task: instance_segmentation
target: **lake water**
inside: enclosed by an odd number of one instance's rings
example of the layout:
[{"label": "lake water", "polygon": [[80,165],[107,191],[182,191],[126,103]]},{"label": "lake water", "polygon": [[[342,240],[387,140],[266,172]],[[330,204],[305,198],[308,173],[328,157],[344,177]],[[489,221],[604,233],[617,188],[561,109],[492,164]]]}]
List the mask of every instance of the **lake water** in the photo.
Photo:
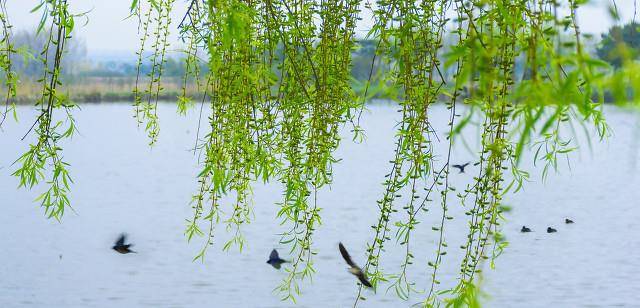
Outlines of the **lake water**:
[{"label": "lake water", "polygon": [[[222,253],[221,246],[225,237],[223,225],[217,231],[216,246],[209,250],[204,263],[191,262],[203,241],[187,243],[183,233],[186,219],[191,216],[190,197],[195,190],[198,168],[195,155],[187,150],[194,145],[197,117],[196,110],[183,117],[175,115],[175,106],[168,104],[160,105],[161,134],[157,145],[149,149],[144,131],[137,129],[131,105],[123,104],[85,105],[75,113],[80,133],[64,146],[65,159],[70,162],[74,180],[72,202],[78,214],[67,211],[62,223],[45,219],[41,208],[33,200],[40,191],[16,190],[17,180],[9,175],[16,168],[10,165],[29,144],[19,140],[36,117],[29,108],[19,107],[20,123],[8,121],[0,135],[0,238],[4,244],[0,257],[0,307],[293,307],[292,302],[281,302],[273,290],[287,274],[264,264],[271,249],[278,248],[285,259],[289,258],[287,249],[278,244],[279,233],[287,229],[275,218],[281,191],[277,184],[255,186],[255,220],[244,228],[248,243],[241,254],[237,249]],[[557,173],[552,173],[544,184],[529,158],[522,164],[533,172],[523,191],[505,197],[505,203],[513,207],[503,228],[510,245],[491,271],[486,265],[482,279],[483,301],[486,307],[515,307],[636,306],[640,301],[640,207],[640,177],[637,173],[638,113],[608,107],[606,115],[614,135],[604,142],[594,142],[591,150],[581,141],[582,150],[570,156],[569,165],[563,160]],[[344,161],[335,166],[335,184],[320,193],[323,221],[314,238],[316,276],[304,284],[296,307],[351,307],[357,290],[354,277],[349,274],[337,250],[337,243],[342,240],[357,263],[364,264],[366,242],[372,239],[371,225],[377,220],[376,199],[380,198],[382,180],[388,169],[393,149],[394,128],[398,115],[393,106],[372,104],[361,120],[368,137],[363,144],[353,144],[347,135],[336,155]],[[440,217],[435,203],[434,210],[420,216],[423,221],[413,238],[415,261],[409,276],[422,291],[428,284],[426,260],[433,258],[437,237],[429,227]],[[407,307],[419,301],[425,294],[414,294],[409,301],[402,301],[383,286],[377,292],[365,291],[361,307]],[[449,247],[459,247],[466,234],[464,208],[452,206],[454,220],[447,225]],[[128,232],[138,254],[120,255],[110,249],[119,232]],[[389,272],[398,271],[402,250],[390,243],[381,265]],[[452,248],[441,273],[444,285],[452,281],[460,262]],[[464,162],[473,158],[460,142],[456,147],[454,162]],[[447,118],[443,105],[433,109],[432,118],[442,126]],[[470,181],[470,174],[455,174],[451,179],[460,188]],[[523,224],[536,232],[525,234],[518,232]],[[547,225],[555,227],[559,233],[546,234]],[[577,223],[565,226],[564,217],[571,217]],[[466,139],[474,140],[472,130]]]}]

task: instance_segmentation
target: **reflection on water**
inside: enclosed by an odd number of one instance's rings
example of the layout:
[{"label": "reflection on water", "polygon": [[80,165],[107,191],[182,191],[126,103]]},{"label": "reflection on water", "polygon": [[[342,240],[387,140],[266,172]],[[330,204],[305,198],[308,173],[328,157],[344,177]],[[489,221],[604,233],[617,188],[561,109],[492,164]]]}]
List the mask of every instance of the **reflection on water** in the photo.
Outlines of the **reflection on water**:
[{"label": "reflection on water", "polygon": [[[241,254],[235,250],[223,254],[220,248],[225,239],[224,226],[218,227],[215,247],[209,250],[204,263],[191,261],[203,242],[187,243],[183,235],[184,221],[192,213],[188,203],[196,187],[197,159],[188,149],[194,145],[196,112],[186,117],[175,116],[173,105],[160,106],[161,133],[158,145],[150,149],[144,132],[136,129],[130,106],[125,104],[87,105],[76,113],[80,134],[64,147],[75,183],[72,189],[72,202],[79,214],[67,213],[62,223],[44,219],[41,208],[32,202],[38,191],[15,190],[18,181],[10,176],[12,163],[28,144],[18,141],[31,124],[27,109],[21,108],[21,123],[8,123],[0,136],[0,188],[1,198],[0,233],[4,242],[0,260],[0,307],[137,307],[277,307],[294,306],[289,302],[282,302],[272,291],[286,274],[265,263],[272,248],[278,248],[283,258],[288,258],[288,250],[277,243],[284,228],[275,217],[281,192],[277,184],[255,186],[254,221],[243,228],[249,243]],[[571,157],[570,168],[565,164],[543,184],[536,170],[523,192],[507,197],[505,202],[513,208],[503,229],[511,246],[497,261],[496,270],[487,270],[482,282],[486,306],[496,307],[589,306],[633,305],[640,302],[640,285],[634,281],[640,272],[640,239],[639,178],[628,167],[634,155],[630,151],[635,115],[612,109],[606,113],[615,135],[607,141],[594,144],[591,152],[586,148]],[[352,304],[356,291],[355,278],[349,274],[337,248],[338,241],[345,243],[356,263],[364,264],[366,242],[372,238],[371,227],[377,217],[376,203],[392,152],[396,113],[392,106],[375,105],[362,118],[368,137],[364,144],[353,144],[347,135],[336,156],[344,160],[335,167],[335,183],[319,195],[324,224],[316,231],[314,244],[318,251],[315,261],[316,275],[304,284],[298,307],[346,307]],[[437,203],[423,218],[422,227],[413,238],[416,260],[408,275],[422,291],[427,286],[426,260],[433,257],[437,237],[429,228],[439,216]],[[409,306],[422,298],[420,293],[404,303],[383,286],[377,292],[365,291],[363,307]],[[457,247],[465,238],[464,209],[458,206],[451,209],[455,219],[447,225],[447,240],[450,247]],[[446,257],[441,275],[444,286],[454,281],[459,263],[458,255],[453,249]],[[119,232],[127,232],[137,254],[120,255],[110,249]],[[403,255],[390,243],[382,264],[387,272],[397,271]],[[468,162],[473,157],[459,143],[455,161]],[[451,177],[458,187],[464,187],[470,176],[456,174]],[[439,108],[432,118],[444,126],[446,109]],[[526,235],[518,232],[523,224],[534,230]],[[558,233],[546,234],[548,225],[558,229]],[[565,226],[565,217],[571,218],[577,223]],[[468,141],[473,140],[474,132],[469,132]]]}]

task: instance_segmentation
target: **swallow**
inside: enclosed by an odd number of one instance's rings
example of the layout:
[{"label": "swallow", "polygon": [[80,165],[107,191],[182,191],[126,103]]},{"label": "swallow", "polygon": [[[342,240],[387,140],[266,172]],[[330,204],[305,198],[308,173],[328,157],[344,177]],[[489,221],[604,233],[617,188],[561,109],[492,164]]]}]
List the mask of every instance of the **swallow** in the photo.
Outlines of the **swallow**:
[{"label": "swallow", "polygon": [[464,170],[467,165],[469,165],[470,162],[468,162],[462,165],[456,164],[452,165],[452,167],[457,168],[459,169],[459,173],[464,173]]},{"label": "swallow", "polygon": [[125,244],[126,238],[126,234],[122,233],[120,236],[113,247],[111,248],[113,249],[119,253],[123,254],[132,253],[136,253],[136,252],[129,249],[133,244]]},{"label": "swallow", "polygon": [[274,267],[274,268],[279,269],[281,268],[281,264],[284,263],[289,262],[285,260],[280,258],[278,252],[274,248],[270,254],[269,259],[265,262],[267,263]]},{"label": "swallow", "polygon": [[552,233],[557,232],[557,230],[553,228],[549,227],[547,229],[547,233]]},{"label": "swallow", "polygon": [[565,221],[566,224],[571,224],[575,222],[570,219],[566,218]]},{"label": "swallow", "polygon": [[364,286],[368,287],[372,287],[371,283],[368,280],[365,274],[360,267],[357,266],[352,260],[350,256],[345,248],[342,243],[339,243],[339,249],[342,256],[346,262],[350,267],[348,270],[351,274],[355,275]]},{"label": "swallow", "polygon": [[523,233],[530,232],[532,232],[531,229],[525,226],[522,226],[521,230],[519,230]]}]

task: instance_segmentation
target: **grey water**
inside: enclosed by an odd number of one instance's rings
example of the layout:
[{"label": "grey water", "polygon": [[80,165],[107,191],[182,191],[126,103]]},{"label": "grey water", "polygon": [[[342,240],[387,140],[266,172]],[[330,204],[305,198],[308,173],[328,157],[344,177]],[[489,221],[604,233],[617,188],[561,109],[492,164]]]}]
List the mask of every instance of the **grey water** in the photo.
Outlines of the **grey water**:
[{"label": "grey water", "polygon": [[[360,119],[368,137],[361,143],[352,143],[348,128],[344,128],[344,138],[335,156],[342,160],[334,166],[334,184],[320,192],[318,200],[323,222],[314,235],[314,266],[317,271],[312,280],[304,280],[296,303],[281,300],[274,290],[286,275],[287,263],[278,271],[265,263],[272,248],[278,248],[283,259],[291,258],[287,246],[279,244],[279,234],[288,229],[276,216],[283,189],[276,183],[254,186],[254,220],[242,229],[248,242],[241,253],[236,247],[224,253],[221,246],[228,237],[223,223],[217,227],[213,244],[202,263],[191,261],[205,241],[197,238],[188,244],[183,234],[187,220],[192,214],[189,202],[197,187],[198,159],[191,150],[196,138],[198,110],[178,117],[172,104],[159,105],[161,131],[158,143],[150,148],[144,130],[137,127],[130,104],[85,105],[74,113],[80,133],[64,145],[64,159],[70,163],[73,180],[71,199],[76,212],[67,211],[62,221],[47,220],[35,199],[43,188],[17,189],[18,180],[11,176],[13,162],[28,146],[29,137],[21,141],[36,115],[29,107],[18,107],[19,123],[8,120],[0,134],[0,252],[0,307],[352,307],[357,291],[356,279],[348,273],[336,245],[343,241],[356,263],[364,264],[366,243],[373,238],[371,225],[375,224],[384,175],[388,172],[398,114],[394,105],[371,104]],[[638,113],[610,107],[605,114],[613,134],[603,142],[593,138],[591,146],[582,138],[580,150],[560,159],[558,170],[542,182],[540,162],[535,168],[529,154],[521,164],[532,175],[520,192],[505,196],[504,203],[512,208],[501,227],[509,244],[492,269],[485,263],[480,282],[482,303],[488,307],[526,307],[633,306],[640,303],[640,207],[640,178],[637,165]],[[438,234],[430,230],[440,217],[438,201],[419,217],[422,222],[410,241],[416,258],[408,273],[419,293],[413,293],[408,301],[401,300],[383,283],[376,291],[366,290],[360,307],[408,307],[422,300],[430,284],[430,269],[426,263],[434,257]],[[441,288],[452,287],[460,261],[456,249],[466,237],[465,208],[453,199],[450,211],[455,218],[445,226],[449,251],[440,270]],[[477,132],[470,128],[463,135],[466,142],[455,143],[453,163],[473,161]],[[399,271],[404,249],[391,240],[380,264],[388,274]],[[121,255],[110,249],[120,232],[127,232],[137,254]],[[452,174],[451,181],[460,190],[470,181],[475,167],[469,166],[466,174]],[[435,106],[431,115],[437,127],[446,125],[448,111],[442,106]],[[522,224],[532,228],[534,233],[519,233]],[[442,135],[436,146],[443,149],[446,141]],[[558,233],[546,234],[548,225],[557,229]],[[565,225],[564,218],[574,219],[575,224]]]}]

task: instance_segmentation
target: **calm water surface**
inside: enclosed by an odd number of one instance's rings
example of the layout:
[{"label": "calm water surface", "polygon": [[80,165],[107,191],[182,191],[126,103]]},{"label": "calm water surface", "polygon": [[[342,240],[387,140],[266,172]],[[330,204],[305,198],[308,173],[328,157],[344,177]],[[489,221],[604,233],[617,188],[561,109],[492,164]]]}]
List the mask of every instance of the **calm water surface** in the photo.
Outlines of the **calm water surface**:
[{"label": "calm water surface", "polygon": [[[0,136],[0,235],[3,243],[0,258],[0,307],[288,307],[294,304],[281,301],[272,291],[286,274],[264,264],[271,249],[279,247],[284,259],[289,257],[286,249],[278,244],[278,233],[288,229],[275,218],[282,192],[277,184],[255,186],[254,221],[243,229],[249,242],[243,251],[220,252],[225,237],[224,226],[218,227],[215,247],[209,250],[204,263],[191,261],[203,241],[187,243],[183,234],[186,219],[192,214],[188,202],[196,188],[197,158],[188,149],[194,145],[197,117],[195,111],[184,117],[176,116],[174,105],[160,105],[161,133],[158,145],[149,149],[144,131],[137,129],[128,104],[85,105],[75,116],[81,133],[63,147],[74,179],[72,201],[78,215],[68,212],[61,223],[45,219],[39,206],[32,201],[40,191],[16,190],[17,180],[11,176],[11,164],[29,144],[20,140],[35,117],[29,109],[20,108],[20,123],[7,122]],[[582,151],[571,155],[569,164],[563,160],[557,174],[552,174],[544,184],[528,158],[522,166],[532,171],[531,181],[523,191],[506,197],[505,202],[513,208],[503,229],[511,246],[497,261],[495,271],[487,268],[482,280],[483,300],[486,307],[517,307],[637,306],[640,301],[640,207],[640,177],[634,164],[639,137],[635,131],[638,114],[611,108],[606,115],[614,133],[606,142],[594,143],[590,151],[587,142],[581,142]],[[318,253],[315,259],[316,275],[304,284],[297,307],[350,307],[356,294],[356,286],[337,250],[337,243],[342,240],[358,263],[364,263],[366,242],[372,239],[371,225],[378,219],[376,203],[393,149],[394,127],[398,115],[393,106],[372,104],[362,118],[367,134],[366,142],[354,145],[347,134],[336,156],[344,160],[335,166],[335,183],[320,194],[323,222],[313,238]],[[409,274],[421,291],[427,287],[426,260],[433,259],[437,234],[429,230],[439,216],[437,202],[432,210],[422,216],[423,222],[413,239],[416,261]],[[382,286],[377,293],[366,291],[362,307],[406,307],[420,300],[424,294],[416,294],[408,301],[399,300]],[[453,201],[451,211],[456,218],[447,225],[447,241],[450,247],[458,247],[467,235],[463,208]],[[459,252],[451,248],[441,272],[443,285],[451,285],[459,264]],[[120,255],[109,249],[117,236],[122,231],[128,232],[138,254]],[[396,245],[390,244],[381,265],[389,272],[397,271],[403,255]],[[454,161],[464,162],[474,158],[461,142],[456,145]],[[437,107],[432,118],[441,127],[446,123],[446,109]],[[470,175],[455,175],[451,179],[460,189],[470,182]],[[536,232],[527,234],[518,233],[522,224],[530,227]],[[555,227],[559,233],[546,234],[547,225]],[[577,223],[565,226],[564,217],[571,217]],[[465,133],[467,141],[474,140],[475,131]]]}]

